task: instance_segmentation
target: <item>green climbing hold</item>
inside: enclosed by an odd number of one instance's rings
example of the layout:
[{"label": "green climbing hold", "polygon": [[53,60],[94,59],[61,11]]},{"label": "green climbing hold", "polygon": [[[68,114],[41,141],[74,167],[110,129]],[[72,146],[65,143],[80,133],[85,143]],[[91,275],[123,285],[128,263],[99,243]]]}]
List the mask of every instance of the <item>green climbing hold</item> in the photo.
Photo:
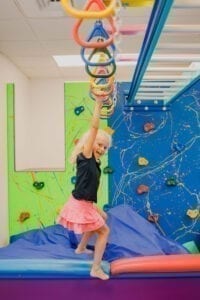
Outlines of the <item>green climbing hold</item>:
[{"label": "green climbing hold", "polygon": [[79,115],[85,110],[84,106],[79,106],[74,109],[74,113],[77,115]]},{"label": "green climbing hold", "polygon": [[74,184],[76,183],[77,178],[78,177],[74,176],[72,177],[71,178],[71,183]]},{"label": "green climbing hold", "polygon": [[115,171],[110,167],[108,166],[104,168],[103,171],[104,174],[111,174]]},{"label": "green climbing hold", "polygon": [[44,182],[41,182],[35,181],[33,184],[34,187],[38,190],[42,189],[44,186],[45,185]]},{"label": "green climbing hold", "polygon": [[168,178],[165,182],[167,186],[175,186],[179,183],[178,182],[175,177],[172,177]]}]

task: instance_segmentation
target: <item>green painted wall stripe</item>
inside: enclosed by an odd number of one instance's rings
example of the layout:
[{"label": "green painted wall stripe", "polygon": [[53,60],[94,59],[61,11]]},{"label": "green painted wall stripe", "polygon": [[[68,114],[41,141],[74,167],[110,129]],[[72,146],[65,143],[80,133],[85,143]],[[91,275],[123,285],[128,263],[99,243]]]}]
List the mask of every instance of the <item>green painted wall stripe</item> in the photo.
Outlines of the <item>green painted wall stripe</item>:
[{"label": "green painted wall stripe", "polygon": [[[68,198],[74,186],[70,180],[75,174],[75,170],[68,161],[75,139],[80,137],[82,133],[86,131],[90,123],[94,105],[94,101],[90,99],[88,92],[89,90],[89,83],[66,83],[64,88],[65,100],[65,128],[66,170],[62,172],[45,171],[31,172],[16,172],[14,168],[14,84],[7,84],[7,99],[8,111],[7,115],[8,125],[8,166],[9,218],[10,236],[19,233],[32,229],[43,227],[55,224],[58,212]],[[101,184],[99,190],[99,206],[102,207],[108,200],[108,175],[102,173]],[[37,190],[33,185],[33,181],[43,181],[45,185],[43,189]],[[79,105],[84,105],[85,111],[78,116],[74,113],[74,109]],[[19,220],[22,213],[29,213],[30,217],[23,222]],[[107,155],[102,159],[102,169],[107,165]],[[101,120],[101,128],[107,127],[107,120]]]}]

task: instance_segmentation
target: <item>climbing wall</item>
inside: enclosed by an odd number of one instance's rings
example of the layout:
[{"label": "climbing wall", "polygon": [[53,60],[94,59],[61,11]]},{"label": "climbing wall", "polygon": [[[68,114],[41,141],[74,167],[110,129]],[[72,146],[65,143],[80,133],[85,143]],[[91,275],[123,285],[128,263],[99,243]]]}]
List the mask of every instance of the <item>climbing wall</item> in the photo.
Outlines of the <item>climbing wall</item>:
[{"label": "climbing wall", "polygon": [[113,146],[109,153],[109,165],[114,171],[109,177],[109,192],[110,206],[115,206],[121,204],[129,204],[140,214],[155,224],[160,232],[181,243],[197,243],[200,247],[200,218],[199,211],[200,207],[199,190],[200,175],[199,168],[200,155],[199,151],[200,147],[199,136],[200,138],[199,117],[200,81],[194,86],[188,90],[172,104],[168,111],[146,111],[142,108],[140,111],[124,112],[123,92],[129,89],[129,83],[123,83],[119,84],[119,88],[118,103],[114,114],[109,120],[109,125],[113,128],[115,132],[113,136]]},{"label": "climbing wall", "polygon": [[[172,104],[168,111],[150,111],[124,112],[123,91],[128,89],[129,83],[122,83],[117,86],[119,92],[114,114],[108,120],[104,119],[100,122],[102,128],[110,127],[114,130],[113,137],[113,145],[108,154],[102,162],[103,171],[108,165],[107,172],[102,172],[102,179],[99,194],[99,205],[108,208],[107,202],[109,198],[109,207],[121,204],[129,204],[140,214],[155,224],[160,232],[181,243],[189,243],[199,245],[200,230],[199,215],[200,202],[199,197],[199,135],[199,113],[200,81]],[[66,83],[65,88],[66,144],[66,170],[62,172],[15,172],[14,167],[14,140],[13,85],[8,85],[8,103],[9,193],[9,211],[10,231],[11,235],[31,229],[54,224],[59,210],[68,197],[73,188],[75,171],[68,162],[69,155],[75,142],[88,127],[93,109],[93,102],[88,95],[88,83]],[[108,178],[109,180],[109,194],[108,191]]]},{"label": "climbing wall", "polygon": [[[94,105],[94,101],[88,96],[89,87],[87,83],[65,83],[65,128],[66,170],[62,172],[51,171],[41,172],[16,172],[14,166],[14,121],[15,117],[14,112],[14,85],[10,83],[7,87],[8,119],[8,178],[9,184],[8,188],[9,206],[9,217],[10,235],[16,234],[25,231],[35,228],[39,228],[54,224],[59,211],[69,196],[74,186],[75,180],[75,170],[68,161],[72,149],[77,139],[87,130],[90,123]],[[99,206],[101,207],[108,202],[108,175],[103,173],[102,178],[101,185],[99,189]],[[107,167],[107,155],[102,161],[102,168]],[[107,120],[102,120],[101,128],[107,128]]]}]

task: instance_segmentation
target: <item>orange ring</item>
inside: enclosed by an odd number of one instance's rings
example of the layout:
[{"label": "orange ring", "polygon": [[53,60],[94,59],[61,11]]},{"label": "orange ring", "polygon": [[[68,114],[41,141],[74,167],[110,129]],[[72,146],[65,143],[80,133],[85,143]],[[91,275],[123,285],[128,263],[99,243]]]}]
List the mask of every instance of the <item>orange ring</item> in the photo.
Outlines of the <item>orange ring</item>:
[{"label": "orange ring", "polygon": [[[69,0],[61,0],[61,4],[65,10],[65,11],[71,15],[76,18],[87,19],[100,19],[105,18],[114,14],[116,4],[116,0],[111,0],[108,6],[106,8],[106,5],[101,1],[103,0],[89,0],[86,4],[83,10],[78,10],[72,7]],[[100,10],[101,11],[88,11],[88,10],[93,3],[95,3],[99,6]]]},{"label": "orange ring", "polygon": [[109,16],[108,20],[110,24],[111,28],[110,31],[111,29],[112,34],[108,39],[101,41],[91,42],[93,41],[84,41],[80,36],[79,38],[78,32],[81,25],[83,21],[83,19],[77,20],[73,28],[73,37],[76,42],[83,47],[88,48],[105,48],[108,46],[113,43],[114,39],[114,34],[116,31],[116,30],[113,19],[110,17]]}]

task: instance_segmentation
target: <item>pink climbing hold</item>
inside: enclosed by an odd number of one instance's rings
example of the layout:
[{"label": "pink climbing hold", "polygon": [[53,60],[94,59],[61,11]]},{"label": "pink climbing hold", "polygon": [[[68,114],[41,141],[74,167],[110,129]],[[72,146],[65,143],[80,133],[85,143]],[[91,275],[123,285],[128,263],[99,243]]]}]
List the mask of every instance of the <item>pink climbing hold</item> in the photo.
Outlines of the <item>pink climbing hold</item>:
[{"label": "pink climbing hold", "polygon": [[148,122],[144,124],[144,131],[147,132],[151,131],[151,130],[155,129],[155,124],[151,122]]},{"label": "pink climbing hold", "polygon": [[149,187],[146,185],[141,184],[141,186],[140,184],[137,188],[137,193],[140,194],[147,193],[149,191]]}]

